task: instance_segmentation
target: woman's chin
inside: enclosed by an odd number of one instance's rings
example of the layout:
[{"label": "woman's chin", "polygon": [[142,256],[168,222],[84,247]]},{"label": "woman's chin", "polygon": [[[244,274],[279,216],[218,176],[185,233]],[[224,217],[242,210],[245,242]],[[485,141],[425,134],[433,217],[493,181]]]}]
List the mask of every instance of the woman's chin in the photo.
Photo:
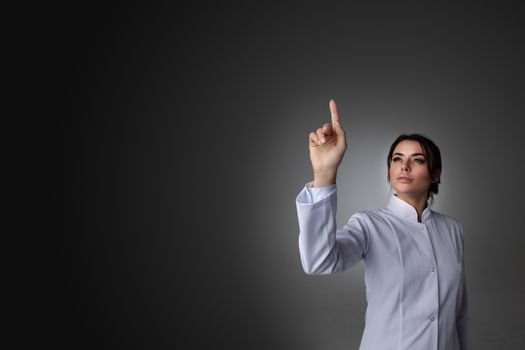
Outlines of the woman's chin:
[{"label": "woman's chin", "polygon": [[427,190],[405,189],[407,188],[394,188],[394,190],[397,196],[405,197],[410,198],[417,198],[426,197],[427,195]]}]

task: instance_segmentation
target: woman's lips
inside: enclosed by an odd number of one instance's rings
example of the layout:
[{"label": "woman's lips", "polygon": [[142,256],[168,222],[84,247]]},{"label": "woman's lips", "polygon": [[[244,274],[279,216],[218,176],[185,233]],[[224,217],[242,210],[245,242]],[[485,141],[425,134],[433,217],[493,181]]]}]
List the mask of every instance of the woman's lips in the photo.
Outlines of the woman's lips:
[{"label": "woman's lips", "polygon": [[413,182],[412,181],[412,179],[408,177],[402,177],[404,176],[400,177],[397,178],[398,182],[405,183]]}]

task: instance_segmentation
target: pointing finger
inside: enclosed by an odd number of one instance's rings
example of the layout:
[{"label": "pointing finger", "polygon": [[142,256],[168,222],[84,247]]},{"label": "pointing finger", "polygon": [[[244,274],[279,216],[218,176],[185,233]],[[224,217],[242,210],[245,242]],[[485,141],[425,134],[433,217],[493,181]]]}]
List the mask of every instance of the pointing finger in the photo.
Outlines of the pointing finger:
[{"label": "pointing finger", "polygon": [[332,122],[333,125],[337,127],[340,127],[340,122],[336,104],[334,100],[332,98],[329,103],[330,110]]}]

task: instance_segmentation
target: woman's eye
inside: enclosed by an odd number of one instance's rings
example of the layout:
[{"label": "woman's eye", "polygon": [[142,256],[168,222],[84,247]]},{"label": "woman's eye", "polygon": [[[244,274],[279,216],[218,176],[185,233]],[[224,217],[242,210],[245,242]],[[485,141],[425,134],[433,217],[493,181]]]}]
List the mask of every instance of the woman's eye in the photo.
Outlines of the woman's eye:
[{"label": "woman's eye", "polygon": [[393,160],[391,161],[396,162],[401,160],[401,158],[399,157],[395,157],[391,159]]},{"label": "woman's eye", "polygon": [[414,162],[421,164],[424,164],[425,163],[425,159],[420,159],[416,158],[415,160],[414,158]]}]

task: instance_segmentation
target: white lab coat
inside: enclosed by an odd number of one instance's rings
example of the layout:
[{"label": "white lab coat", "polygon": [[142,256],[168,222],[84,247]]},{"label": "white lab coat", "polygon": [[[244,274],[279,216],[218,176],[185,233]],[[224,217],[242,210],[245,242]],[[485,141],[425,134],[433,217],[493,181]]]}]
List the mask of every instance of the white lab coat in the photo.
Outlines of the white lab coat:
[{"label": "white lab coat", "polygon": [[463,233],[461,224],[451,217],[438,213],[427,207],[422,214],[422,223],[418,222],[416,209],[393,194],[385,208],[362,211],[352,215],[344,226],[338,229],[336,225],[337,195],[336,186],[312,189],[310,181],[297,197],[296,202],[300,232],[299,245],[302,266],[307,274],[327,274],[342,271],[363,260],[365,267],[365,276],[367,307],[365,318],[365,326],[359,350],[469,350],[470,344],[468,329],[468,308],[464,269],[463,248]]}]

